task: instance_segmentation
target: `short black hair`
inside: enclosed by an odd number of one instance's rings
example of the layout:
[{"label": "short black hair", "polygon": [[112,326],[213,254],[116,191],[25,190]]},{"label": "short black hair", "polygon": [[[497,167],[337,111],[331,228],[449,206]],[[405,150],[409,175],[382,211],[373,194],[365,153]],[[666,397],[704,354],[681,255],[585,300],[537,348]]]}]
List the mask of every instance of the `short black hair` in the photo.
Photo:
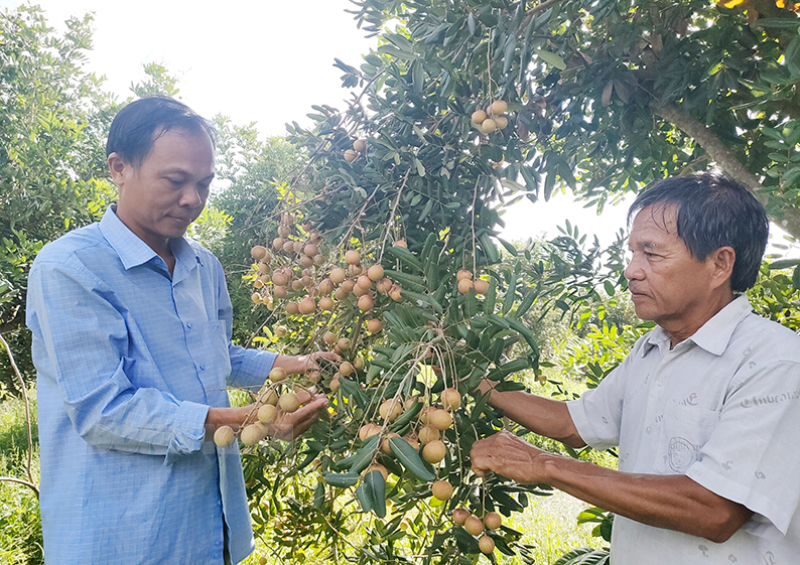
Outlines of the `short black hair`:
[{"label": "short black hair", "polygon": [[180,128],[196,134],[204,131],[215,144],[216,130],[210,122],[197,114],[186,105],[168,97],[147,97],[130,103],[119,111],[112,122],[106,146],[106,156],[116,153],[126,162],[138,169],[150,153],[156,139],[168,131]]},{"label": "short black hair", "polygon": [[692,256],[699,261],[703,261],[712,253],[722,247],[729,246],[734,249],[736,257],[730,281],[733,292],[743,292],[755,284],[768,238],[769,223],[765,209],[745,186],[717,172],[704,172],[660,180],[652,184],[637,196],[628,213],[628,223],[640,210],[660,203],[677,205],[677,236],[684,242]]}]

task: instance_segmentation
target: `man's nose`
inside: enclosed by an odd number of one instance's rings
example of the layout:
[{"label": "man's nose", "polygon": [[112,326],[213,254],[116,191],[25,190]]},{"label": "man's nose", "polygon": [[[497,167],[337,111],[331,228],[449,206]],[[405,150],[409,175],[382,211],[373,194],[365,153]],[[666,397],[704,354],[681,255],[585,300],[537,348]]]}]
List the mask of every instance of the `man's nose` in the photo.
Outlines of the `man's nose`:
[{"label": "man's nose", "polygon": [[180,205],[194,208],[204,204],[205,200],[200,188],[192,184],[187,184],[184,188],[181,197]]},{"label": "man's nose", "polygon": [[624,271],[624,275],[627,280],[642,280],[644,277],[644,273],[641,267],[641,261],[639,257],[634,253],[631,258],[627,266]]}]

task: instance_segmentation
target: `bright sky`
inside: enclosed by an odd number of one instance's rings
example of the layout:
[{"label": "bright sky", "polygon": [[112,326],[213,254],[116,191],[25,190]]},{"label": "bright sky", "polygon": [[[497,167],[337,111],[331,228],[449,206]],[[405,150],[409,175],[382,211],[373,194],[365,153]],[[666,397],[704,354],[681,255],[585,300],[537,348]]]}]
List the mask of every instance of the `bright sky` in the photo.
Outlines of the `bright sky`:
[{"label": "bright sky", "polygon": [[[142,64],[152,62],[163,64],[179,81],[179,98],[199,113],[208,117],[223,113],[241,125],[254,121],[263,135],[284,135],[284,123],[296,121],[305,126],[311,122],[305,117],[314,103],[341,106],[352,92],[341,88],[340,71],[332,66],[335,57],[356,67],[375,42],[358,29],[352,15],[344,12],[354,7],[348,0],[239,0],[224,3],[180,0],[139,0],[132,2],[105,0],[39,0],[50,25],[59,28],[68,17],[94,12],[94,46],[88,57],[87,69],[106,77],[106,88],[124,98],[130,94],[129,86],[143,78]],[[525,198],[505,214],[506,227],[501,236],[509,240],[521,240],[541,234],[554,237],[567,218],[584,233],[597,234],[603,244],[611,243],[619,229],[624,227],[629,198],[621,205],[606,207],[601,220],[595,211],[573,203],[570,195],[557,194],[549,203],[531,203]],[[0,0],[0,8],[13,8],[24,3],[17,0]]]}]

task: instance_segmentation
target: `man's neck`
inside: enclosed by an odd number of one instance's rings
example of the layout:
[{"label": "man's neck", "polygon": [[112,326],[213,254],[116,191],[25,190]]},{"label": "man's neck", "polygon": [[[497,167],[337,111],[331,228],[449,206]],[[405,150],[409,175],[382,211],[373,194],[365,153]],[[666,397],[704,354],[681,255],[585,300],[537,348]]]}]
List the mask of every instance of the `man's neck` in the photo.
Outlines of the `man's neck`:
[{"label": "man's neck", "polygon": [[728,288],[726,291],[713,296],[699,304],[685,315],[678,319],[657,321],[658,325],[670,336],[670,347],[671,349],[695,333],[713,317],[734,300],[735,296]]}]

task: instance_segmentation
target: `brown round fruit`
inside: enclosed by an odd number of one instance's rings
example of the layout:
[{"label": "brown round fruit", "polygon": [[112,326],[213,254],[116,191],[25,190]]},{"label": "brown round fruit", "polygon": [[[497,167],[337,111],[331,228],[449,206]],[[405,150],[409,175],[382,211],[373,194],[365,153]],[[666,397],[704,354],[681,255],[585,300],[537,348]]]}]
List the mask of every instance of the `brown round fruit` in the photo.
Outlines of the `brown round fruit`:
[{"label": "brown round fruit", "polygon": [[423,457],[428,463],[435,464],[443,460],[446,454],[447,449],[444,443],[438,440],[435,440],[424,446],[422,453]]},{"label": "brown round fruit", "polygon": [[217,446],[221,447],[225,447],[229,445],[233,442],[235,438],[235,434],[232,428],[228,426],[221,426],[215,431],[214,436],[214,441]]},{"label": "brown round fruit", "polygon": [[318,254],[313,257],[313,263],[318,266],[322,266],[325,264],[326,260],[325,256]]},{"label": "brown round fruit", "polygon": [[354,290],[356,286],[355,281],[349,279],[347,280],[346,280],[342,283],[341,288],[348,292],[352,292]]},{"label": "brown round fruit", "polygon": [[434,412],[428,414],[428,424],[433,427],[439,430],[446,430],[453,424],[453,418],[446,410],[437,410]]},{"label": "brown round fruit", "polygon": [[506,128],[507,127],[509,122],[507,118],[503,116],[499,116],[495,118],[495,121],[497,125],[498,130],[502,130]]},{"label": "brown round fruit", "polygon": [[261,400],[260,398],[261,403],[265,404],[269,404],[274,406],[278,403],[278,396],[274,389],[269,389],[261,395]]},{"label": "brown round fruit", "polygon": [[354,150],[350,149],[349,149],[344,152],[344,158],[348,163],[352,163],[358,156],[358,152]]},{"label": "brown round fruit", "polygon": [[484,517],[483,521],[487,529],[495,530],[499,528],[502,524],[502,519],[501,515],[496,512],[488,512]]},{"label": "brown round fruit", "polygon": [[356,286],[366,290],[370,289],[372,285],[372,279],[366,275],[362,275],[358,277],[356,282]]},{"label": "brown round fruit", "polygon": [[338,390],[340,386],[340,382],[338,378],[333,378],[335,379],[332,379],[329,386],[331,391],[331,392],[336,393]]},{"label": "brown round fruit", "polygon": [[471,118],[472,122],[478,125],[482,124],[487,118],[487,115],[485,111],[479,109],[472,113]]},{"label": "brown round fruit", "polygon": [[274,422],[277,416],[277,408],[270,404],[265,404],[259,408],[257,416],[259,421],[263,424],[270,424]]},{"label": "brown round fruit", "polygon": [[314,299],[310,297],[306,297],[301,300],[299,305],[299,309],[302,314],[307,315],[313,313],[316,308],[316,303]]},{"label": "brown round fruit", "polygon": [[251,424],[244,427],[241,432],[240,436],[241,442],[248,446],[252,446],[259,442],[261,438],[261,431],[255,424]]},{"label": "brown round fruit", "polygon": [[443,501],[448,500],[452,497],[454,490],[452,485],[448,481],[444,480],[435,480],[432,485],[431,488],[433,496],[439,500]]},{"label": "brown round fruit", "polygon": [[357,277],[363,273],[364,271],[364,267],[360,264],[354,264],[348,266],[348,273],[350,276]]},{"label": "brown round fruit", "polygon": [[396,284],[395,283],[389,293],[390,296],[394,301],[399,302],[402,300],[402,289],[403,288]]},{"label": "brown round fruit", "polygon": [[291,288],[296,291],[298,291],[302,289],[303,288],[303,284],[301,280],[293,280],[291,284]]},{"label": "brown round fruit", "polygon": [[372,309],[374,304],[372,297],[368,293],[359,298],[358,303],[359,309],[364,312],[366,312]]},{"label": "brown round fruit", "polygon": [[341,363],[339,367],[339,372],[341,375],[346,377],[352,374],[356,370],[350,362],[344,361],[346,362]]},{"label": "brown round fruit", "polygon": [[403,411],[402,406],[398,400],[392,399],[388,399],[381,404],[379,411],[381,418],[390,422],[395,420]]},{"label": "brown round fruit", "polygon": [[341,287],[334,292],[334,298],[337,300],[341,301],[346,299],[349,293],[345,288]]},{"label": "brown round fruit", "polygon": [[353,360],[352,364],[356,370],[360,370],[364,369],[365,365],[364,361],[361,357],[357,357]]},{"label": "brown round fruit", "polygon": [[464,523],[464,527],[468,533],[474,536],[481,534],[484,530],[484,526],[481,520],[475,515],[471,515]]},{"label": "brown round fruit", "polygon": [[345,254],[345,260],[348,265],[357,265],[360,261],[360,255],[357,251],[353,250],[348,250]]},{"label": "brown round fruit", "polygon": [[447,388],[442,392],[441,397],[441,402],[445,409],[450,411],[457,410],[461,406],[462,400],[460,393],[455,389],[451,388]]},{"label": "brown round fruit", "polygon": [[394,242],[394,246],[405,248],[407,248],[407,242],[403,239],[399,239]]},{"label": "brown round fruit", "polygon": [[453,522],[458,525],[464,525],[466,521],[471,515],[467,509],[461,508],[457,508],[453,510],[452,515]]},{"label": "brown round fruit", "polygon": [[384,275],[384,268],[380,265],[373,265],[368,269],[367,274],[368,278],[372,281],[376,282],[382,279]]},{"label": "brown round fruit", "polygon": [[351,342],[350,339],[346,338],[342,338],[337,341],[337,346],[340,350],[345,351],[349,350],[351,346]]},{"label": "brown round fruit", "polygon": [[346,277],[346,273],[344,269],[336,267],[332,270],[330,274],[330,279],[333,283],[340,284],[344,281]]},{"label": "brown round fruit", "polygon": [[383,454],[389,455],[393,455],[389,441],[391,438],[400,437],[399,434],[391,432],[384,439],[381,444],[381,450]]},{"label": "brown round fruit", "polygon": [[321,375],[319,371],[312,371],[307,374],[307,376],[308,380],[312,383],[316,384],[320,382],[321,378]]},{"label": "brown round fruit", "polygon": [[384,294],[388,294],[393,286],[393,282],[389,278],[385,278],[377,283],[376,287],[379,293]]},{"label": "brown round fruit", "polygon": [[490,105],[491,111],[494,115],[501,115],[505,113],[508,109],[508,105],[505,101],[501,100],[496,100]]},{"label": "brown round fruit", "polygon": [[318,247],[314,244],[308,244],[303,248],[303,252],[307,257],[312,258],[318,254]]},{"label": "brown round fruit", "polygon": [[279,325],[274,327],[274,332],[277,337],[281,338],[286,336],[288,332],[287,328],[283,325]]},{"label": "brown round fruit", "polygon": [[388,478],[388,471],[385,466],[375,463],[367,467],[368,468],[364,472],[364,476],[368,475],[371,471],[379,471],[385,480],[389,479]]},{"label": "brown round fruit", "polygon": [[488,281],[481,279],[476,279],[473,283],[473,287],[476,293],[477,294],[484,295],[488,292],[490,285]]},{"label": "brown round fruit", "polygon": [[298,254],[302,252],[304,246],[302,242],[298,241],[294,241],[296,242],[293,242],[293,252]]},{"label": "brown round fruit", "polygon": [[288,294],[288,290],[285,286],[281,285],[275,285],[273,288],[273,293],[275,297],[280,298],[285,298]]},{"label": "brown round fruit", "polygon": [[468,293],[473,287],[472,281],[468,279],[463,279],[458,282],[458,289],[459,293],[464,294]]},{"label": "brown round fruit", "polygon": [[334,288],[334,284],[332,280],[328,278],[321,280],[318,286],[318,290],[321,295],[327,295],[331,293]]},{"label": "brown round fruit", "polygon": [[273,249],[277,251],[283,250],[283,246],[285,241],[282,237],[278,237],[273,240],[272,245]]},{"label": "brown round fruit", "polygon": [[495,547],[495,543],[493,539],[487,535],[483,535],[479,540],[479,548],[482,553],[486,554],[490,554],[494,551]]},{"label": "brown round fruit", "polygon": [[280,272],[275,272],[272,277],[272,282],[277,286],[286,286],[288,283],[288,277],[284,273]]},{"label": "brown round fruit", "polygon": [[418,438],[420,442],[424,445],[440,439],[440,434],[439,430],[431,426],[427,425],[421,428],[418,432]]},{"label": "brown round fruit", "polygon": [[251,248],[251,256],[254,260],[259,261],[263,260],[267,255],[267,251],[265,247],[258,245]]},{"label": "brown round fruit", "polygon": [[284,369],[279,367],[275,367],[270,371],[269,376],[270,381],[274,383],[281,382],[287,378],[287,373]]},{"label": "brown round fruit", "polygon": [[495,120],[488,117],[481,125],[481,132],[488,134],[495,132],[498,128],[497,124]]},{"label": "brown round fruit", "polygon": [[323,335],[323,340],[326,344],[331,345],[332,345],[336,342],[338,338],[337,337],[334,333],[330,331],[326,331]]},{"label": "brown round fruit", "polygon": [[380,331],[383,327],[383,323],[381,320],[374,318],[376,319],[370,319],[367,323],[367,328],[370,333],[376,333]]},{"label": "brown round fruit", "polygon": [[285,241],[282,248],[284,252],[290,253],[294,251],[294,242],[290,241]]},{"label": "brown round fruit", "polygon": [[363,441],[373,436],[381,433],[381,427],[373,423],[368,423],[361,427],[358,432],[359,438]]},{"label": "brown round fruit", "polygon": [[304,255],[300,257],[300,264],[303,268],[307,268],[313,266],[313,259],[307,256]]},{"label": "brown round fruit", "polygon": [[299,304],[295,302],[289,302],[288,304],[287,302],[285,309],[286,309],[286,313],[290,315],[295,315],[299,313]]},{"label": "brown round fruit", "polygon": [[335,308],[335,304],[332,298],[326,296],[320,299],[319,304],[321,310],[326,311],[331,311]]},{"label": "brown round fruit", "polygon": [[252,302],[255,304],[261,304],[263,301],[261,296],[259,293],[255,292],[256,293],[252,293],[251,298]]},{"label": "brown round fruit", "polygon": [[279,406],[284,412],[291,413],[295,412],[300,406],[300,402],[298,396],[294,393],[285,393],[280,397],[279,402]]},{"label": "brown round fruit", "polygon": [[464,279],[471,280],[473,276],[472,272],[466,269],[462,269],[457,272],[457,273],[456,277],[458,282]]}]

